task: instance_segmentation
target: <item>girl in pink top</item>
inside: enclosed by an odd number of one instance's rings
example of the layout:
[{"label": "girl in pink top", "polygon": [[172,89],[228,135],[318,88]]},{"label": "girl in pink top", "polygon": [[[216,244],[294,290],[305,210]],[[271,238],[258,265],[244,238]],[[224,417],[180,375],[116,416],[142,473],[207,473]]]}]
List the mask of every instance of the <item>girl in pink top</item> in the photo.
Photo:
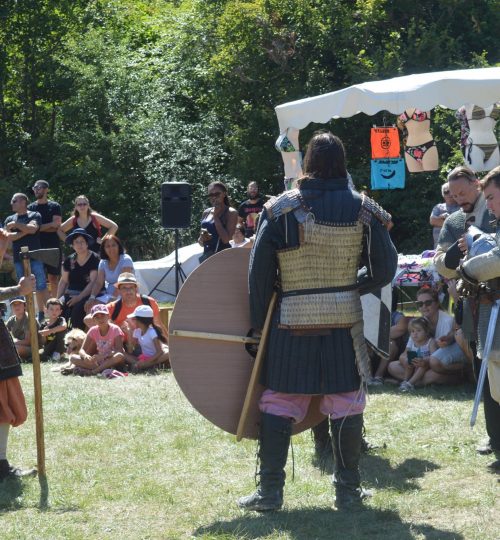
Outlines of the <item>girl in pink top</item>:
[{"label": "girl in pink top", "polygon": [[116,325],[109,322],[109,314],[107,306],[103,304],[99,304],[92,307],[91,312],[92,319],[95,324],[88,332],[81,349],[79,359],[72,357],[72,361],[75,366],[75,373],[81,375],[95,375],[107,369],[112,369],[124,362],[123,331]]}]

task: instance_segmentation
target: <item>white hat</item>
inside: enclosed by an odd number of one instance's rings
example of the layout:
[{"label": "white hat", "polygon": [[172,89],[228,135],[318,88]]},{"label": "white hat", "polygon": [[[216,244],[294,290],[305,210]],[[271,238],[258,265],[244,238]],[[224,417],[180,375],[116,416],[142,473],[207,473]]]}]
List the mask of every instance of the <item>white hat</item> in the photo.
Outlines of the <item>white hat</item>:
[{"label": "white hat", "polygon": [[150,306],[146,305],[140,305],[135,308],[134,312],[128,315],[128,318],[142,317],[147,318],[153,318],[154,316],[153,310]]}]

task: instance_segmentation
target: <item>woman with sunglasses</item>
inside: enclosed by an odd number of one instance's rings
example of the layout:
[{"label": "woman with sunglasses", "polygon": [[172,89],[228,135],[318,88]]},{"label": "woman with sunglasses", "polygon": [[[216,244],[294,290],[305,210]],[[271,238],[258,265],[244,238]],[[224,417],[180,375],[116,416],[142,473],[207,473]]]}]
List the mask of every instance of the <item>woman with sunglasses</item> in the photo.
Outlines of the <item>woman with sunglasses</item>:
[{"label": "woman with sunglasses", "polygon": [[234,234],[238,219],[238,213],[234,208],[230,207],[226,186],[221,182],[212,182],[208,187],[208,197],[209,201],[213,206],[206,209],[203,213],[201,223],[201,231],[197,242],[204,247],[204,251],[199,261],[202,262],[212,255],[218,252],[231,247],[230,242]]},{"label": "woman with sunglasses", "polygon": [[[412,359],[412,365],[424,372],[420,382],[424,386],[430,384],[455,384],[461,381],[465,366],[466,358],[462,350],[455,340],[454,318],[440,308],[438,294],[435,290],[424,287],[417,291],[417,299],[415,303],[421,315],[426,318],[429,322],[438,347],[429,357]],[[390,363],[388,369],[390,375],[399,381],[403,381],[405,376],[405,362],[408,362],[404,352],[398,360]]]},{"label": "woman with sunglasses", "polygon": [[89,245],[90,250],[98,252],[103,236],[101,227],[107,228],[107,234],[111,235],[115,235],[118,229],[118,225],[116,223],[102,215],[97,213],[90,207],[89,200],[85,195],[80,195],[75,198],[74,205],[74,211],[73,215],[60,225],[58,233],[62,241],[65,241],[66,235],[76,229],[83,229],[93,238]]}]

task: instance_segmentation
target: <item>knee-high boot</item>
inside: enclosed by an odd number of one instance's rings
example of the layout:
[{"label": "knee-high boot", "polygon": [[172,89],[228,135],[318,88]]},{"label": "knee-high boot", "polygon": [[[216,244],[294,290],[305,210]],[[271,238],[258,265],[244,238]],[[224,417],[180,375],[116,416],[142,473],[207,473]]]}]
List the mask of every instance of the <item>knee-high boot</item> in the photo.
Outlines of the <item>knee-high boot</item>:
[{"label": "knee-high boot", "polygon": [[268,511],[280,509],[283,503],[283,491],[285,480],[285,469],[292,428],[292,423],[290,419],[285,418],[265,413],[262,413],[261,421],[259,454],[260,466],[259,474],[260,479],[257,491],[251,495],[239,499],[238,504],[240,508],[257,511]]},{"label": "knee-high boot", "polygon": [[366,497],[370,496],[369,492],[363,490],[360,485],[359,460],[361,451],[361,447],[363,423],[363,415],[359,414],[337,419],[331,421],[335,464],[334,467],[333,484],[335,488],[335,504],[338,509],[350,508],[355,505],[360,503]]}]

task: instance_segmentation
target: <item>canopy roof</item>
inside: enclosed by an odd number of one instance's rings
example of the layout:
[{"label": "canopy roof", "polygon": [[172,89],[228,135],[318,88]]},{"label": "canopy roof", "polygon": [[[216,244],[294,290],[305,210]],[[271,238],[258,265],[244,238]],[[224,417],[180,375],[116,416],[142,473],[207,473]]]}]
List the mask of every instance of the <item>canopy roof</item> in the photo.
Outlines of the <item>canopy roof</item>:
[{"label": "canopy roof", "polygon": [[289,128],[299,130],[311,123],[325,123],[334,118],[346,118],[362,112],[370,116],[384,109],[397,115],[410,108],[417,108],[423,110],[430,110],[439,105],[446,108],[457,109],[461,106],[468,103],[486,107],[500,100],[500,67],[459,70],[427,73],[398,77],[386,80],[363,83],[333,92],[280,105],[275,108],[281,133]]}]

